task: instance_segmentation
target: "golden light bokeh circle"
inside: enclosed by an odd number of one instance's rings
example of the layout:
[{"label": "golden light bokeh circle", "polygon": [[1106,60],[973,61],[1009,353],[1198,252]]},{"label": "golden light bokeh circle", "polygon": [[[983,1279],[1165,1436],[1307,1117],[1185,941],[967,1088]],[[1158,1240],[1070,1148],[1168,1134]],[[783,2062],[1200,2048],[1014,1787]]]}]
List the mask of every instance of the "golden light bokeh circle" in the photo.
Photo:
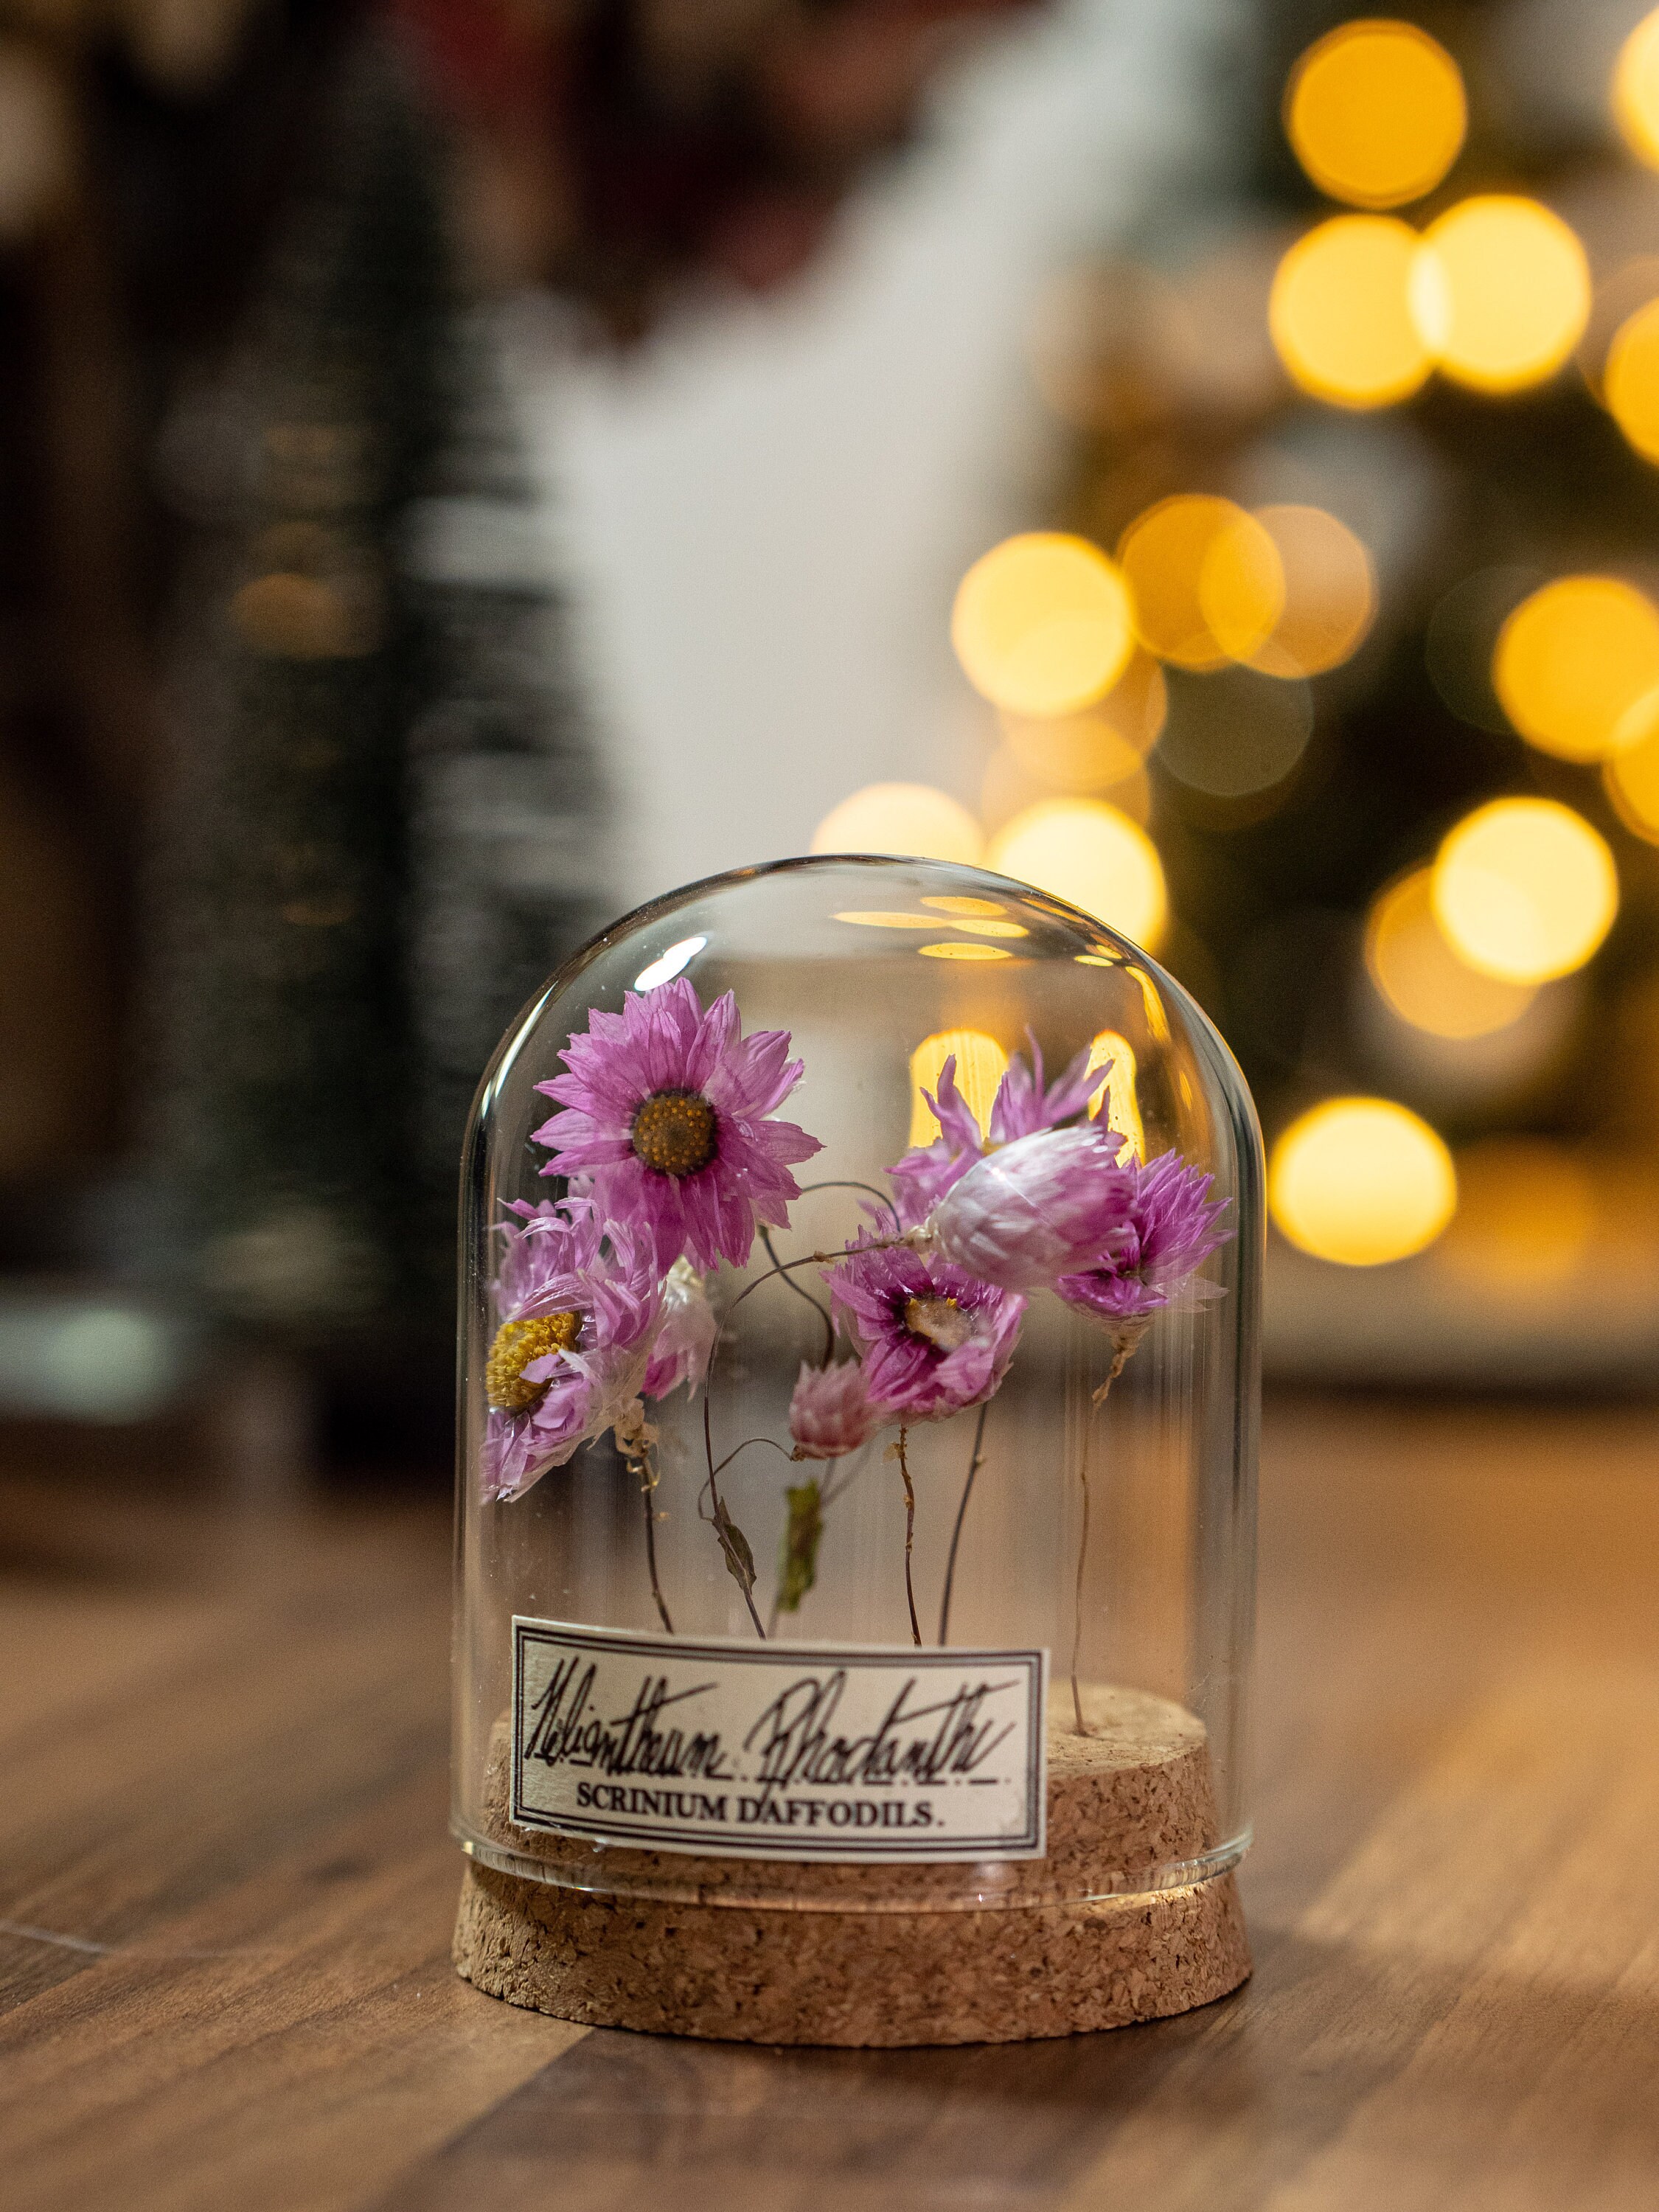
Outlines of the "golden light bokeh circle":
[{"label": "golden light bokeh circle", "polygon": [[1283,606],[1269,635],[1244,659],[1262,672],[1285,678],[1305,678],[1333,669],[1349,659],[1363,641],[1375,618],[1377,604],[1376,576],[1367,547],[1339,518],[1316,506],[1279,503],[1255,509],[1255,518],[1277,549],[1284,586]]},{"label": "golden light bokeh circle", "polygon": [[1516,728],[1530,744],[1559,758],[1582,763],[1601,760],[1642,738],[1643,726],[1631,720],[1631,709],[1659,685],[1659,612],[1644,592],[1615,576],[1582,574],[1557,579],[1530,594],[1510,613],[1499,630],[1491,671],[1496,695]]},{"label": "golden light bokeh circle", "polygon": [[1134,644],[1129,593],[1119,569],[1103,552],[1083,538],[1060,532],[1030,532],[1007,539],[975,561],[958,587],[951,617],[951,641],[963,671],[976,690],[996,706],[1018,714],[1058,716],[1088,706],[1109,691],[1125,669]]},{"label": "golden light bokeh circle", "polygon": [[1620,325],[1608,349],[1602,381],[1602,395],[1608,410],[1631,446],[1648,460],[1659,461],[1659,298],[1640,307]]},{"label": "golden light bokeh circle", "polygon": [[1179,666],[1201,671],[1220,667],[1230,659],[1245,659],[1269,637],[1284,604],[1284,580],[1277,547],[1262,526],[1231,501],[1212,495],[1184,494],[1161,500],[1127,526],[1117,553],[1132,593],[1137,633],[1146,651]]},{"label": "golden light bokeh circle", "polygon": [[1626,37],[1615,64],[1611,88],[1611,104],[1615,121],[1632,151],[1647,165],[1659,168],[1659,9],[1640,21]]},{"label": "golden light bokeh circle", "polygon": [[815,853],[856,853],[929,858],[975,866],[981,859],[984,839],[979,824],[968,810],[946,793],[925,785],[877,782],[853,793],[823,818],[814,834],[811,849]]},{"label": "golden light bokeh circle", "polygon": [[1456,1175],[1450,1153],[1440,1136],[1421,1118],[1395,1102],[1378,1097],[1350,1097],[1328,1099],[1293,1121],[1274,1144],[1268,1169],[1268,1203],[1273,1222],[1290,1243],[1316,1257],[1351,1267],[1383,1264],[1407,1258],[1431,1244],[1451,1221],[1457,1202]]},{"label": "golden light bokeh circle", "polygon": [[1623,720],[1622,732],[1632,739],[1605,763],[1602,770],[1603,786],[1623,825],[1647,842],[1659,844],[1659,689],[1634,703]]},{"label": "golden light bokeh circle", "polygon": [[1305,392],[1333,404],[1356,410],[1374,409],[1402,400],[1419,390],[1431,372],[1434,359],[1412,313],[1410,290],[1419,242],[1416,233],[1395,217],[1346,215],[1321,224],[1290,247],[1279,265],[1269,300],[1269,328],[1274,346],[1291,378]]},{"label": "golden light bokeh circle", "polygon": [[1116,809],[1096,799],[1060,799],[1037,803],[1016,816],[993,838],[986,862],[988,867],[1068,902],[1149,950],[1156,948],[1168,921],[1167,890],[1156,847],[1140,827]]},{"label": "golden light bokeh circle", "polygon": [[1597,831],[1573,810],[1552,799],[1511,798],[1493,801],[1474,811],[1447,835],[1433,862],[1430,890],[1435,919],[1455,954],[1473,969],[1512,983],[1534,985],[1572,972],[1588,962],[1603,941],[1618,911],[1619,885],[1613,854]]},{"label": "golden light bokeh circle", "polygon": [[1431,1035],[1455,1041],[1492,1035],[1516,1021],[1534,1000],[1534,989],[1474,969],[1460,958],[1438,926],[1432,907],[1430,869],[1418,869],[1384,890],[1373,903],[1365,927],[1364,952],[1367,969],[1383,1000],[1401,1019]]},{"label": "golden light bokeh circle", "polygon": [[1410,313],[1424,343],[1446,376],[1468,387],[1493,393],[1517,390],[1550,378],[1570,359],[1587,325],[1592,301],[1589,264],[1577,236],[1560,217],[1535,200],[1512,195],[1480,195],[1462,201],[1430,225],[1416,252],[1409,279]]},{"label": "golden light bokeh circle", "polygon": [[1283,106],[1285,132],[1307,175],[1330,197],[1364,208],[1385,209],[1422,197],[1441,181],[1461,151],[1467,128],[1467,104],[1461,71],[1449,52],[1417,26],[1396,20],[1361,20],[1339,26],[1307,50],[1294,66]]},{"label": "golden light bokeh circle", "polygon": [[1054,791],[1077,793],[1100,792],[1133,777],[1162,732],[1168,710],[1167,686],[1158,661],[1138,648],[1111,691],[1092,707],[1073,714],[1045,718],[1004,713],[1000,719],[1007,749],[1023,773]]}]

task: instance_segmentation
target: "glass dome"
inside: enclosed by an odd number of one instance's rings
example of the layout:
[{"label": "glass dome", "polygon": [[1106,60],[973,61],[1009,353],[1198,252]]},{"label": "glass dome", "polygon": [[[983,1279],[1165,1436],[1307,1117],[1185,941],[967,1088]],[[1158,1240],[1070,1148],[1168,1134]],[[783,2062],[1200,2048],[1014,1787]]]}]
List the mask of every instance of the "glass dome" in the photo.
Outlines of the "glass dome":
[{"label": "glass dome", "polygon": [[739,872],[682,890],[618,922],[562,969],[503,1042],[474,1108],[464,1173],[453,1828],[467,1853],[499,1873],[592,1896],[877,1912],[1079,1903],[1215,1882],[1243,1856],[1253,1603],[1261,1162],[1253,1107],[1227,1048],[1188,994],[1136,947],[1064,903],[997,877],[921,860],[821,857]]}]

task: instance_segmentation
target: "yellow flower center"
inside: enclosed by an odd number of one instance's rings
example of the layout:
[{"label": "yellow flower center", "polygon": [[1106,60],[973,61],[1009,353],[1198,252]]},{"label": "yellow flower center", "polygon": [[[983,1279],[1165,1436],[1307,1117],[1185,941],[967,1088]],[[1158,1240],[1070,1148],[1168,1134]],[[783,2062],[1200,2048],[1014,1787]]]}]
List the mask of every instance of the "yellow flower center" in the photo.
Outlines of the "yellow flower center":
[{"label": "yellow flower center", "polygon": [[523,1370],[532,1361],[556,1352],[573,1350],[580,1334],[581,1316],[574,1311],[560,1311],[549,1316],[504,1322],[495,1333],[484,1373],[487,1403],[496,1410],[512,1413],[525,1412],[540,1399],[548,1384],[525,1379]]},{"label": "yellow flower center", "polygon": [[717,1130],[714,1110],[702,1093],[679,1089],[658,1091],[644,1100],[635,1115],[630,1133],[632,1150],[643,1164],[655,1172],[680,1178],[695,1174],[708,1165],[715,1155]]},{"label": "yellow flower center", "polygon": [[969,1340],[974,1330],[970,1316],[960,1308],[956,1299],[946,1297],[924,1296],[908,1298],[902,1313],[906,1328],[945,1354],[956,1352]]}]

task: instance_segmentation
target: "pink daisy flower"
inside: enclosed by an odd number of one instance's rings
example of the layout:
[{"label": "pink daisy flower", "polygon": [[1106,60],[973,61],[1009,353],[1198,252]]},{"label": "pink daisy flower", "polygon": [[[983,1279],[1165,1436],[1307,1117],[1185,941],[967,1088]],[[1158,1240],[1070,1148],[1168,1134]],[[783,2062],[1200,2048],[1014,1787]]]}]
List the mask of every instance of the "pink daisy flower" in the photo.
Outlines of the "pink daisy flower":
[{"label": "pink daisy flower", "polygon": [[789,1033],[767,1030],[743,1037],[734,994],[728,991],[705,1012],[690,980],[681,976],[645,995],[627,993],[620,1016],[597,1009],[561,1055],[568,1073],[536,1086],[563,1108],[532,1134],[556,1155],[543,1173],[590,1176],[593,1198],[609,1222],[626,1224],[649,1243],[664,1273],[683,1253],[702,1271],[723,1258],[739,1267],[748,1261],[758,1224],[787,1227],[788,1203],[801,1194],[789,1168],[821,1151],[821,1142],[795,1125],[769,1118],[801,1079],[802,1062],[787,1060]]},{"label": "pink daisy flower", "polygon": [[565,1206],[515,1206],[525,1224],[501,1224],[504,1253],[495,1291],[500,1322],[486,1363],[484,1386],[489,1411],[483,1445],[483,1489],[487,1500],[519,1498],[550,1469],[564,1464],[583,1443],[605,1433],[636,1399],[644,1377],[660,1308],[653,1261],[626,1230],[605,1230],[591,1203],[568,1200]]},{"label": "pink daisy flower", "polygon": [[1042,1131],[1015,1139],[973,1164],[941,1200],[927,1222],[927,1240],[945,1260],[989,1283],[1013,1291],[1053,1287],[1058,1276],[1101,1263],[1117,1252],[1129,1235],[1130,1179],[1116,1158],[1123,1139],[1097,1125]]},{"label": "pink daisy flower", "polygon": [[1170,1151],[1145,1166],[1131,1161],[1123,1169],[1128,1199],[1127,1232],[1115,1239],[1112,1251],[1091,1267],[1062,1276],[1054,1285],[1062,1299],[1111,1323],[1141,1319],[1182,1296],[1200,1300],[1220,1295],[1218,1286],[1192,1278],[1200,1263],[1234,1233],[1215,1226],[1229,1202],[1208,1198],[1213,1177],[1188,1165],[1178,1152]]},{"label": "pink daisy flower", "polygon": [[789,1422],[796,1460],[831,1460],[860,1449],[881,1425],[881,1413],[870,1403],[863,1369],[855,1360],[816,1368],[804,1362],[791,1399]]},{"label": "pink daisy flower", "polygon": [[847,1323],[861,1355],[864,1385],[870,1403],[884,1419],[905,1422],[940,1419],[989,1397],[999,1386],[1013,1352],[1025,1303],[936,1256],[902,1246],[884,1249],[860,1245],[825,1273],[835,1309]]}]

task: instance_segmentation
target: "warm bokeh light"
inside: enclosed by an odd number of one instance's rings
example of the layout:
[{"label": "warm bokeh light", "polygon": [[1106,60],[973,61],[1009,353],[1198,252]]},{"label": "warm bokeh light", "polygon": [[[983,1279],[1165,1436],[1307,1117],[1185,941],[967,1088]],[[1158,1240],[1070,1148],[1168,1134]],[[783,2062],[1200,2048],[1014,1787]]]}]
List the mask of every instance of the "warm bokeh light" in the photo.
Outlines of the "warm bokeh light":
[{"label": "warm bokeh light", "polygon": [[1377,1265],[1406,1258],[1431,1244],[1452,1218],[1457,1202],[1456,1176],[1450,1153],[1438,1134],[1417,1115],[1396,1103],[1376,1097],[1350,1097],[1328,1100],[1301,1116],[1283,1133],[1272,1150],[1268,1179],[1269,1208],[1275,1224],[1289,1242],[1318,1258],[1352,1266]]},{"label": "warm bokeh light", "polygon": [[1477,971],[1459,958],[1438,926],[1431,903],[1430,869],[1416,870],[1383,891],[1374,902],[1367,922],[1364,949],[1368,971],[1385,1002],[1401,1019],[1434,1036],[1459,1041],[1487,1036],[1509,1026],[1523,1014],[1536,995],[1533,988]]},{"label": "warm bokeh light", "polygon": [[1109,1063],[1108,1078],[1089,1104],[1090,1119],[1104,1116],[1108,1127],[1125,1139],[1125,1158],[1130,1154],[1144,1163],[1146,1154],[1144,1125],[1138,1097],[1136,1055],[1127,1038],[1116,1031],[1104,1030],[1092,1039],[1087,1066],[1092,1071]]},{"label": "warm bokeh light", "polygon": [[1117,551],[1133,595],[1137,632],[1145,647],[1162,659],[1196,671],[1219,667],[1229,659],[1245,659],[1269,637],[1284,604],[1284,580],[1275,543],[1261,525],[1231,501],[1209,495],[1182,495],[1163,500],[1136,519],[1124,533]]},{"label": "warm bokeh light", "polygon": [[1536,747],[1564,759],[1585,763],[1604,758],[1644,735],[1642,724],[1630,720],[1631,709],[1659,685],[1659,613],[1644,593],[1623,580],[1610,576],[1578,575],[1558,579],[1523,599],[1502,624],[1492,660],[1492,684],[1503,708],[1520,733]]},{"label": "warm bokeh light", "polygon": [[957,916],[993,917],[1005,915],[1007,909],[1001,902],[966,896],[951,895],[923,896],[920,902],[921,906],[929,909]]},{"label": "warm bokeh light", "polygon": [[991,868],[1066,901],[1148,949],[1155,949],[1167,921],[1167,898],[1163,868],[1155,847],[1144,830],[1119,811],[1101,802],[1085,799],[1056,799],[1035,805],[1013,818],[993,839],[987,862]]},{"label": "warm bokeh light", "polygon": [[1611,851],[1595,830],[1572,810],[1553,800],[1514,798],[1491,802],[1465,818],[1443,840],[1433,865],[1431,890],[1435,917],[1455,953],[1469,965],[1504,981],[1531,985],[1571,972],[1586,963],[1603,941],[1617,912],[1620,887]]},{"label": "warm bokeh light", "polygon": [[1005,960],[1013,956],[1005,947],[981,944],[967,944],[952,940],[924,945],[917,949],[922,957],[959,962],[989,962]]},{"label": "warm bokeh light", "polygon": [[811,844],[813,853],[849,853],[922,857],[975,866],[981,858],[984,840],[977,821],[957,800],[932,787],[902,783],[878,783],[862,787],[839,804],[819,823]]},{"label": "warm bokeh light", "polygon": [[1563,1146],[1536,1139],[1497,1136],[1461,1151],[1456,1162],[1459,1196],[1456,1218],[1437,1256],[1437,1263],[1484,1296],[1505,1301],[1554,1296],[1577,1273],[1590,1249],[1598,1210],[1595,1180],[1582,1160]]},{"label": "warm bokeh light", "polygon": [[909,1145],[927,1146],[941,1134],[940,1125],[921,1094],[934,1091],[946,1058],[956,1057],[956,1083],[982,1131],[988,1127],[992,1103],[1009,1064],[1007,1054],[994,1038],[980,1030],[959,1029],[930,1034],[916,1047],[908,1058],[912,1095]]},{"label": "warm bokeh light", "polygon": [[1105,720],[1090,714],[1048,720],[1012,716],[1003,718],[1004,738],[1010,755],[1021,772],[1054,792],[1083,794],[1103,790],[1133,775],[1141,766],[1144,755]]},{"label": "warm bokeh light", "polygon": [[1409,294],[1419,242],[1414,231],[1395,217],[1355,216],[1334,218],[1308,234],[1287,251],[1275,276],[1269,304],[1269,325],[1274,345],[1289,374],[1301,388],[1321,398],[1350,409],[1372,409],[1404,399],[1419,388],[1433,368],[1432,356],[1412,313]]},{"label": "warm bokeh light", "polygon": [[1615,65],[1610,94],[1614,118],[1627,143],[1638,158],[1651,167],[1659,167],[1659,9],[1656,9],[1636,25],[1625,41]]},{"label": "warm bokeh light", "polygon": [[1006,739],[1023,769],[1054,789],[1079,793],[1101,789],[1132,773],[1133,763],[1146,757],[1156,744],[1167,715],[1167,685],[1158,659],[1137,647],[1111,691],[1089,708],[1064,716],[1040,717],[1005,713],[999,717]]},{"label": "warm bokeh light", "polygon": [[1515,196],[1487,194],[1461,202],[1430,226],[1417,252],[1408,284],[1411,313],[1423,341],[1444,374],[1457,382],[1485,392],[1509,392],[1542,381],[1556,373],[1571,356],[1588,322],[1591,302],[1590,273],[1583,246],[1569,225],[1537,201]]},{"label": "warm bokeh light", "polygon": [[1608,797],[1623,825],[1647,842],[1659,844],[1659,690],[1634,705],[1624,722],[1626,733],[1639,733],[1636,740],[1613,755],[1602,768],[1602,781]]},{"label": "warm bokeh light", "polygon": [[1601,392],[1609,412],[1632,447],[1647,459],[1659,462],[1659,298],[1640,307],[1620,325],[1608,349]]},{"label": "warm bokeh light", "polygon": [[1362,541],[1335,516],[1316,506],[1282,503],[1256,508],[1254,520],[1268,533],[1277,549],[1284,587],[1283,605],[1270,635],[1244,659],[1264,673],[1287,678],[1311,676],[1336,667],[1352,655],[1369,631],[1376,611],[1376,581],[1370,554]]},{"label": "warm bokeh light", "polygon": [[1054,795],[1056,789],[1100,799],[1144,826],[1151,820],[1152,784],[1146,763],[1130,750],[1113,757],[1122,773],[1102,786],[1091,777],[1085,788],[1029,774],[1007,742],[999,746],[986,765],[980,797],[981,819],[988,838],[1018,814]]},{"label": "warm bokeh light", "polygon": [[984,697],[1011,713],[1060,715],[1085,707],[1109,690],[1127,665],[1133,643],[1129,595],[1120,571],[1104,554],[1082,538],[1060,533],[1033,532],[1010,538],[987,553],[969,569],[958,589],[952,613],[951,641],[968,679]]},{"label": "warm bokeh light", "polygon": [[833,919],[843,923],[859,927],[902,930],[933,930],[939,927],[938,917],[933,915],[904,910],[860,909],[837,911]]},{"label": "warm bokeh light", "polygon": [[[928,899],[923,904],[944,910],[957,930],[969,935],[998,939],[1022,939],[1030,934],[1027,927],[1006,917],[988,902],[963,900]],[[945,925],[940,914],[897,909],[858,909],[836,912],[833,919],[846,924],[890,930],[934,931]]]},{"label": "warm bokeh light", "polygon": [[1461,71],[1446,49],[1414,25],[1397,21],[1363,20],[1340,26],[1306,51],[1291,74],[1285,101],[1285,126],[1297,158],[1311,179],[1331,197],[1365,208],[1386,208],[1410,201],[1431,191],[1450,167],[1464,142],[1467,108]]}]

